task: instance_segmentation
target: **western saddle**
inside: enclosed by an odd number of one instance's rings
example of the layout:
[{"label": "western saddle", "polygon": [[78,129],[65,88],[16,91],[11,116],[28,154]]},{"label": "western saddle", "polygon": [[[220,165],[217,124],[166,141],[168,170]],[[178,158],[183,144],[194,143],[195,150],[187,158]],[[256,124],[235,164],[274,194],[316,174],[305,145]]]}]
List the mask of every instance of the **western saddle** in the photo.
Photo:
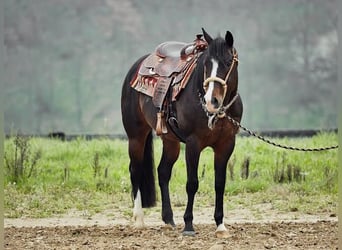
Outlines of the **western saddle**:
[{"label": "western saddle", "polygon": [[202,39],[202,35],[197,35],[193,43],[187,43],[172,41],[165,42],[157,46],[154,52],[147,56],[142,62],[135,76],[131,82],[131,86],[136,90],[152,97],[152,102],[158,110],[157,113],[157,117],[156,134],[159,135],[167,133],[167,130],[164,115],[165,111],[162,107],[167,106],[165,98],[169,90],[171,91],[171,100],[175,101],[180,92],[186,85],[192,72],[196,65],[199,56],[207,47],[207,42]]}]

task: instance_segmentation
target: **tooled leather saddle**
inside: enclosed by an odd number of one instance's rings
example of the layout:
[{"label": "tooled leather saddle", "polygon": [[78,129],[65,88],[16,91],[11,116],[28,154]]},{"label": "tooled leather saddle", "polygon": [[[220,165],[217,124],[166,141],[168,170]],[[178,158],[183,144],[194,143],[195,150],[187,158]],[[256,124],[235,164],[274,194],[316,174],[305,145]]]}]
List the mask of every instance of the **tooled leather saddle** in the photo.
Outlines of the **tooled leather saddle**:
[{"label": "tooled leather saddle", "polygon": [[131,82],[131,87],[140,92],[152,97],[152,102],[158,110],[157,117],[156,134],[158,135],[167,133],[167,129],[165,123],[163,106],[165,106],[166,96],[169,90],[170,92],[171,100],[175,102],[182,89],[184,89],[196,65],[199,56],[207,47],[207,42],[202,39],[202,35],[197,35],[197,36],[193,43],[187,43],[172,41],[165,42],[157,46],[154,52],[147,56],[141,63],[136,75]]}]

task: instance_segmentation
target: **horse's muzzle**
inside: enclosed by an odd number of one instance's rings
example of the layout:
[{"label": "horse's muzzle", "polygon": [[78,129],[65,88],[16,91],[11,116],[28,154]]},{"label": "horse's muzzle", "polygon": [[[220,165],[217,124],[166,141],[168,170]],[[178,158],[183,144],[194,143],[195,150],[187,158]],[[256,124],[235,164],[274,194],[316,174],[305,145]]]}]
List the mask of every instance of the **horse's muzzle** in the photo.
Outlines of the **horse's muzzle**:
[{"label": "horse's muzzle", "polygon": [[206,101],[205,106],[208,112],[214,114],[218,112],[219,112],[219,110],[222,105],[222,100],[220,100],[216,97],[211,97],[210,102]]}]

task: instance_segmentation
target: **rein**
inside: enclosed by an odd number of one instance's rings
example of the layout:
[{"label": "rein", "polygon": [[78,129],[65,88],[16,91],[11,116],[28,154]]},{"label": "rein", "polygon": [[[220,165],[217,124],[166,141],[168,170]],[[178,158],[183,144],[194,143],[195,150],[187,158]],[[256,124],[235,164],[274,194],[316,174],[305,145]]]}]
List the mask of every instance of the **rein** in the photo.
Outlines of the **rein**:
[{"label": "rein", "polygon": [[301,148],[290,146],[280,144],[270,140],[250,130],[243,126],[237,121],[228,115],[227,114],[227,119],[235,126],[242,129],[250,135],[257,138],[262,141],[263,141],[268,144],[272,145],[276,147],[282,148],[288,150],[298,151],[307,152],[314,152],[330,150],[339,148],[339,145],[327,146],[328,147],[310,148]]}]

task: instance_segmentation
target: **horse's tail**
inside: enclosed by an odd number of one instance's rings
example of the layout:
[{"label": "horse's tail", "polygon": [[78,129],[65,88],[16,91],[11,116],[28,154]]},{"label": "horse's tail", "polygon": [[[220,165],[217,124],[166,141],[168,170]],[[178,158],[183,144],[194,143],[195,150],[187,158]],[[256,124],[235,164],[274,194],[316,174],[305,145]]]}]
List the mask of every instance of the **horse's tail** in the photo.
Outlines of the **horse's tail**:
[{"label": "horse's tail", "polygon": [[141,193],[142,203],[142,207],[145,208],[155,206],[156,202],[156,195],[155,182],[154,173],[155,167],[154,162],[153,139],[152,130],[148,135],[145,143],[144,154],[143,166],[141,179],[139,187]]}]

